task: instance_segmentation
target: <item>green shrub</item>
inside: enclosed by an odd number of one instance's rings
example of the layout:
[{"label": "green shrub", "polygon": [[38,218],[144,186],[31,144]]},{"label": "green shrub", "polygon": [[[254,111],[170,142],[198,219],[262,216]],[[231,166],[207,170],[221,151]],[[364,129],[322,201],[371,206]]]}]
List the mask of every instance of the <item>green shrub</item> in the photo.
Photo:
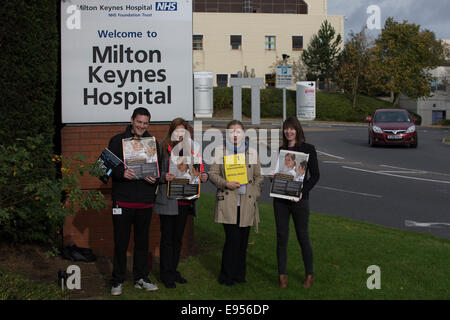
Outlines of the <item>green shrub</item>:
[{"label": "green shrub", "polygon": [[0,131],[0,141],[6,145],[14,143],[12,136],[23,137],[44,134],[44,143],[37,149],[37,156],[52,153],[54,129],[53,108],[55,108],[58,56],[57,1],[51,0],[2,1],[0,8],[2,15],[0,22],[0,41],[1,45],[0,56],[0,80],[2,93],[0,97],[0,105],[2,117],[2,131]]},{"label": "green shrub", "polygon": [[445,126],[450,126],[450,119],[445,119],[443,120],[442,120],[437,124]]},{"label": "green shrub", "polygon": [[59,41],[57,17],[58,2],[53,0],[31,0],[29,1],[3,1],[0,5],[2,16],[0,20],[0,84],[2,91],[0,98],[0,112],[2,116],[2,127],[0,131],[1,148],[0,153],[1,161],[0,176],[0,236],[16,241],[35,240],[47,242],[52,235],[54,227],[60,224],[62,217],[57,215],[51,219],[52,205],[61,202],[60,184],[63,182],[57,177],[58,167],[50,160],[54,152],[53,140],[55,131],[54,127],[54,110],[57,99],[58,57],[58,45]]},{"label": "green shrub", "polygon": [[[260,94],[261,118],[279,118],[283,116],[283,106],[282,89],[272,88],[260,89]],[[216,87],[213,89],[214,101],[213,103],[214,107],[214,112],[218,112],[224,110],[232,110],[233,106],[233,89],[229,87]],[[251,117],[251,88],[242,88],[242,114],[248,117]],[[286,97],[286,103],[287,115],[295,115],[295,102],[296,100],[295,91],[287,90]]]},{"label": "green shrub", "polygon": [[[0,238],[15,242],[33,242],[54,243],[67,215],[76,213],[79,209],[100,209],[106,207],[106,202],[101,191],[85,191],[80,188],[79,177],[91,170],[92,165],[86,163],[84,157],[79,155],[74,159],[63,159],[57,155],[43,155],[39,160],[48,162],[43,166],[36,166],[35,158],[36,150],[42,143],[43,135],[14,140],[15,144],[8,146],[0,145]],[[48,170],[53,171],[53,167],[60,162],[62,166],[61,170],[62,174],[57,179],[48,176]]]},{"label": "green shrub", "polygon": [[[387,108],[398,108],[388,102],[372,97],[360,95],[357,98],[357,102],[355,108],[352,107],[352,97],[350,94],[340,93],[316,92],[316,120],[329,121],[356,122],[363,122],[366,116],[373,115],[376,109]],[[274,88],[266,88],[260,90],[261,118],[282,118],[283,114],[283,102],[282,89]],[[225,110],[232,110],[233,106],[233,95],[232,88],[227,87],[223,88],[214,88],[214,112]],[[286,90],[286,116],[296,116],[296,90]],[[242,88],[242,114],[251,118],[251,88]],[[418,120],[418,126],[421,122],[421,117],[415,113],[411,112]]]}]

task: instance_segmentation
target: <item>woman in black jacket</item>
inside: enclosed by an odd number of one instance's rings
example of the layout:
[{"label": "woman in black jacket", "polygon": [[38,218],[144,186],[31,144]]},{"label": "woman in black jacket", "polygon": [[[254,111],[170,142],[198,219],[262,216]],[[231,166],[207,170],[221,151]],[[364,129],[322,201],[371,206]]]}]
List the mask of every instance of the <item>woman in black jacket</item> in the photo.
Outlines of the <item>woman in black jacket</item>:
[{"label": "woman in black jacket", "polygon": [[310,211],[309,208],[309,192],[317,182],[320,176],[316,151],[314,146],[305,142],[305,136],[301,125],[296,117],[289,117],[283,124],[283,143],[280,149],[301,152],[309,154],[309,158],[299,202],[290,200],[275,198],[273,203],[276,223],[277,237],[277,257],[280,289],[287,287],[287,246],[289,234],[289,223],[291,214],[293,219],[298,241],[301,248],[305,271],[305,279],[303,285],[306,288],[311,287],[315,279],[313,268],[313,252],[309,237],[308,227]]}]

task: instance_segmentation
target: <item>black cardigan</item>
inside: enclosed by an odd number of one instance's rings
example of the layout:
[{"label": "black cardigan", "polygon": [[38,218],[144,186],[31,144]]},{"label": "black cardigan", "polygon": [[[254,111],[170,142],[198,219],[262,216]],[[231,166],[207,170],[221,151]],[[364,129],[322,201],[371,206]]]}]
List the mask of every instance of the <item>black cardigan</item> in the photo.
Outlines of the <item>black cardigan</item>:
[{"label": "black cardigan", "polygon": [[[302,199],[309,199],[309,193],[318,181],[320,177],[317,154],[314,145],[306,143],[304,143],[299,146],[297,145],[291,150],[304,153],[309,154],[307,169],[304,181],[303,180],[302,195]],[[289,150],[288,148],[283,150]],[[282,148],[279,149],[282,150]]]}]

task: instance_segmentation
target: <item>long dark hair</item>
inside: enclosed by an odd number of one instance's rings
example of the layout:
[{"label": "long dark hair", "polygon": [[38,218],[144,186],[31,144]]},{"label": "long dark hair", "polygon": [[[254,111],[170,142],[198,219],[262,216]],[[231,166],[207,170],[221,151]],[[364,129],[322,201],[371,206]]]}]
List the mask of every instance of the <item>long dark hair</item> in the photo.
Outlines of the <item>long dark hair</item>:
[{"label": "long dark hair", "polygon": [[[169,127],[169,129],[168,133],[165,137],[162,142],[162,147],[163,155],[167,155],[168,153],[168,145],[172,149],[177,142],[172,140],[171,138],[172,134],[179,125],[183,125],[186,130],[190,133],[192,139],[193,135],[193,130],[192,128],[187,121],[182,118],[176,118],[174,119],[173,119]],[[184,141],[185,139],[182,140],[186,143],[189,143],[189,141]]]},{"label": "long dark hair", "polygon": [[284,131],[284,130],[288,128],[295,129],[296,131],[296,146],[300,146],[302,144],[306,141],[303,129],[300,122],[299,121],[296,117],[292,116],[290,116],[284,121],[282,130],[283,130],[282,136],[283,138],[283,143],[281,147],[283,149],[287,149],[288,147],[288,141],[285,136]]}]

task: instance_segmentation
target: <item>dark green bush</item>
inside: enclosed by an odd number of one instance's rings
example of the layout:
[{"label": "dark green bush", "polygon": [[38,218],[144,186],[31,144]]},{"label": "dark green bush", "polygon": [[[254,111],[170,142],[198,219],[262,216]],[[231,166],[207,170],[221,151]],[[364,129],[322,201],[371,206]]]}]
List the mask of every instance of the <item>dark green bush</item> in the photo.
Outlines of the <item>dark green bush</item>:
[{"label": "dark green bush", "polygon": [[[361,95],[357,97],[357,102],[355,108],[352,107],[352,98],[350,94],[337,93],[317,92],[316,97],[316,120],[331,121],[354,122],[363,122],[366,116],[372,115],[376,109],[385,108],[396,108],[391,104],[379,99]],[[283,114],[283,102],[282,89],[272,88],[260,89],[261,118],[282,118]],[[232,88],[214,88],[214,112],[221,111],[227,109],[231,111],[233,103],[233,93]],[[286,90],[286,116],[296,116],[296,90]],[[251,89],[247,88],[242,88],[242,111],[245,116],[251,117]],[[419,115],[412,113],[418,120],[419,125],[422,118]]]},{"label": "dark green bush", "polygon": [[[44,199],[52,197],[60,204],[61,194],[57,187],[61,181],[57,176],[57,166],[50,160],[53,154],[54,120],[54,109],[56,98],[56,87],[58,75],[58,46],[59,40],[57,14],[58,2],[54,0],[38,0],[16,1],[1,1],[0,8],[2,15],[0,22],[0,85],[1,89],[0,102],[0,112],[2,116],[2,126],[0,130],[1,151],[0,210],[0,232],[2,237],[15,241],[50,241],[54,233],[55,225],[60,225],[63,218],[57,215],[52,219],[51,213],[54,208],[48,205],[54,201]],[[39,191],[47,190],[49,194],[39,195]]]},{"label": "dark green bush", "polygon": [[[283,106],[282,89],[272,88],[260,89],[260,94],[261,118],[279,118],[283,116]],[[214,112],[225,110],[232,110],[233,106],[233,89],[229,87],[223,87],[219,88],[215,87],[213,91],[214,97]],[[251,88],[242,88],[242,114],[248,117],[251,117]],[[287,115],[295,115],[295,102],[296,100],[295,91],[287,90],[286,97],[286,103]]]},{"label": "dark green bush", "polygon": [[58,54],[57,1],[51,0],[29,1],[2,1],[0,6],[2,14],[0,21],[0,42],[1,46],[0,55],[0,80],[2,93],[0,97],[0,105],[2,117],[2,129],[0,133],[0,140],[4,145],[13,143],[12,136],[21,137],[43,134],[45,138],[43,145],[38,148],[38,154],[47,154],[52,153],[53,149],[52,141],[54,133],[53,120],[53,112],[56,96],[56,89]]},{"label": "dark green bush", "polygon": [[[94,190],[86,191],[80,189],[79,177],[91,170],[92,165],[86,163],[84,157],[79,155],[74,159],[63,159],[57,155],[46,154],[41,157],[41,161],[49,162],[46,166],[35,166],[34,156],[36,149],[42,144],[43,134],[35,137],[27,137],[23,139],[15,139],[15,144],[7,146],[0,145],[0,184],[2,188],[0,195],[0,238],[15,242],[36,242],[51,243],[55,241],[67,215],[73,214],[79,209],[87,209],[91,208],[99,210],[106,206],[102,192]],[[57,163],[61,163],[62,167],[61,174],[57,179],[48,176],[49,169],[44,168],[53,166]]]},{"label": "dark green bush", "polygon": [[446,120],[442,120],[437,124],[445,126],[450,126],[450,119],[444,119]]}]

